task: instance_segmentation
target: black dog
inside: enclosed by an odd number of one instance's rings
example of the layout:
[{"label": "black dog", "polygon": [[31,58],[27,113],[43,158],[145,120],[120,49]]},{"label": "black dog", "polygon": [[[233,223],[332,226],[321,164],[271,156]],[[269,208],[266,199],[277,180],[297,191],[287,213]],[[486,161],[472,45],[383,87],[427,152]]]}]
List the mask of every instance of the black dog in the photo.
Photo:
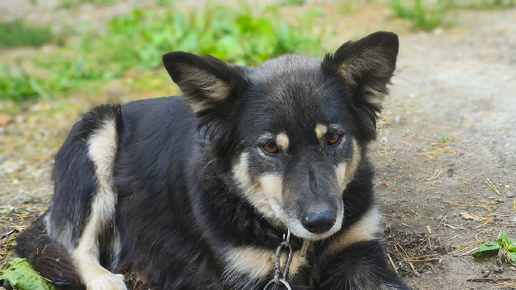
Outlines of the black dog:
[{"label": "black dog", "polygon": [[185,96],[136,101],[122,106],[108,105],[94,108],[76,124],[56,156],[54,173],[55,193],[49,210],[18,238],[18,253],[29,260],[40,273],[56,284],[73,288],[104,289],[126,289],[121,270],[135,274],[150,287],[165,289],[271,289],[279,285],[289,286],[293,289],[407,289],[388,263],[379,232],[380,217],[374,201],[372,181],[373,170],[366,156],[366,145],[375,138],[377,116],[394,70],[398,49],[398,37],[393,33],[377,32],[355,42],[348,42],[322,60],[296,55],[286,55],[267,61],[257,68],[231,66],[211,56],[201,57],[183,52],[167,53],[163,58],[166,69]]}]

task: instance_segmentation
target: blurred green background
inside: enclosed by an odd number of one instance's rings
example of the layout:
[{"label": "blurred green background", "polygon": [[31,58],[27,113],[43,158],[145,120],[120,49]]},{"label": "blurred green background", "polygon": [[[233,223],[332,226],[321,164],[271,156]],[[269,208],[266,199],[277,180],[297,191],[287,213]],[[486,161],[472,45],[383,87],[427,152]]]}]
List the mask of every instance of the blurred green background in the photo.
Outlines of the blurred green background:
[{"label": "blurred green background", "polygon": [[[90,97],[101,94],[113,95],[112,101],[118,101],[116,95],[143,93],[147,96],[152,92],[165,95],[172,87],[160,65],[161,55],[167,51],[182,50],[200,54],[211,54],[231,63],[245,65],[255,65],[268,58],[289,52],[320,56],[326,51],[332,51],[337,44],[332,39],[345,40],[345,36],[357,38],[364,29],[355,29],[356,20],[351,16],[347,21],[345,16],[354,14],[375,15],[375,19],[358,19],[367,23],[377,23],[378,30],[384,28],[399,32],[421,30],[431,31],[439,28],[461,24],[454,23],[454,14],[461,9],[501,9],[514,6],[516,0],[468,0],[441,1],[437,0],[329,1],[282,0],[276,1],[237,1],[199,2],[190,5],[177,1],[58,0],[48,1],[36,0],[3,1],[4,12],[0,19],[0,101],[4,103],[0,109],[5,111],[19,104],[44,99],[75,97]],[[344,22],[353,29],[353,33],[343,33],[338,24]],[[118,89],[109,89],[110,84]],[[7,106],[5,102],[15,103]]]},{"label": "blurred green background", "polygon": [[292,52],[318,57],[333,51],[345,41],[359,38],[378,30],[394,31],[401,36],[417,33],[441,33],[462,28],[460,17],[465,10],[480,9],[497,10],[514,8],[516,0],[350,0],[346,1],[328,0],[201,1],[133,0],[17,0],[13,1],[0,1],[0,95],[0,157],[7,159],[18,156],[28,160],[48,160],[62,141],[73,122],[95,104],[106,103],[124,103],[136,99],[180,94],[179,90],[172,82],[161,64],[161,56],[166,52],[180,50],[201,54],[211,54],[233,64],[254,66],[269,58],[285,53]]}]

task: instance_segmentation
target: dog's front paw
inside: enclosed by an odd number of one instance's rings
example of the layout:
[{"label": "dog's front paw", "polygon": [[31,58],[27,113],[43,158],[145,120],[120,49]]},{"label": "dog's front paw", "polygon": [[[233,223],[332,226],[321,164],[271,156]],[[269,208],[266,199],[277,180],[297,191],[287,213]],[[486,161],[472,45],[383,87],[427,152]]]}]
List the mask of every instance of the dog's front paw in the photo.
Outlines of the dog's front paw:
[{"label": "dog's front paw", "polygon": [[97,277],[87,282],[87,289],[90,290],[127,290],[125,283],[125,279],[123,275],[119,274],[114,274],[110,273],[108,274],[104,274]]}]

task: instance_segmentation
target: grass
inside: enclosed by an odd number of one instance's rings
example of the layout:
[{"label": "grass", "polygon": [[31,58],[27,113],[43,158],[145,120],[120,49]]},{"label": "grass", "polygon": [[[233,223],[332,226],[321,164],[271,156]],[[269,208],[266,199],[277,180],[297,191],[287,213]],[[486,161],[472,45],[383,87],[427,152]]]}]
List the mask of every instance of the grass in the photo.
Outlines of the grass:
[{"label": "grass", "polygon": [[[38,66],[48,68],[48,73],[43,75],[41,74],[32,73],[26,69],[20,61],[18,61],[15,68],[7,66],[0,67],[0,100],[5,101],[13,101],[19,103],[29,102],[60,95],[76,90],[87,91],[95,85],[95,81],[112,78],[109,75],[89,67],[82,61],[77,59],[68,59],[57,56],[53,56],[48,58],[35,60]],[[60,63],[56,67],[55,63]]]},{"label": "grass", "polygon": [[411,5],[406,3],[410,1],[396,0],[390,0],[389,6],[397,17],[411,21],[414,28],[428,31],[436,28],[441,25],[442,25],[443,19],[447,11],[452,7],[451,5],[452,1],[437,0],[434,4],[429,4],[422,0],[413,0]]},{"label": "grass", "polygon": [[499,9],[515,7],[516,5],[516,0],[460,0],[461,1],[457,0],[453,1],[456,7],[460,8],[483,9]]},{"label": "grass", "polygon": [[78,41],[60,48],[53,55],[36,56],[31,60],[40,72],[26,69],[20,64],[16,67],[4,67],[0,69],[0,99],[22,102],[63,95],[75,90],[85,91],[87,87],[98,87],[115,78],[123,78],[128,71],[151,71],[161,67],[161,56],[166,52],[180,50],[198,54],[211,54],[232,64],[255,65],[268,58],[289,52],[295,52],[313,55],[320,50],[320,38],[312,36],[310,22],[319,15],[317,13],[305,14],[301,24],[295,27],[280,20],[278,7],[262,11],[259,16],[252,13],[251,8],[246,7],[234,8],[220,5],[210,4],[201,12],[181,13],[173,9],[156,11],[133,9],[129,14],[113,17],[107,21],[105,33],[101,33],[93,29],[80,37]]},{"label": "grass", "polygon": [[389,5],[395,16],[400,18],[409,20],[411,22],[414,29],[429,31],[445,24],[444,19],[446,15],[450,10],[455,9],[502,9],[516,6],[516,0],[452,0],[448,1],[444,0],[437,0],[433,1],[423,0],[414,0],[410,1],[400,0],[390,0]]},{"label": "grass", "polygon": [[69,9],[85,4],[103,5],[104,6],[115,3],[117,1],[113,0],[62,0],[57,7],[65,9]]},{"label": "grass", "polygon": [[52,36],[50,26],[31,26],[26,24],[20,19],[16,19],[9,22],[0,22],[0,48],[8,48],[24,46],[40,46],[44,44],[48,43],[52,41]]},{"label": "grass", "polygon": [[86,37],[82,47],[83,51],[102,51],[107,52],[93,56],[95,61],[103,63],[110,62],[117,65],[115,71],[123,71],[133,67],[149,69],[155,68],[160,65],[163,53],[175,50],[180,50],[200,54],[211,54],[231,63],[242,64],[256,64],[270,57],[296,50],[313,51],[313,47],[318,47],[317,39],[307,36],[306,25],[295,28],[279,21],[274,21],[275,17],[256,16],[246,9],[242,8],[231,11],[231,8],[219,5],[212,5],[203,13],[192,13],[186,14],[175,11],[159,14],[138,9],[134,9],[131,13],[113,18],[108,23],[108,29],[107,33],[98,37],[95,43],[89,41],[90,37]]}]

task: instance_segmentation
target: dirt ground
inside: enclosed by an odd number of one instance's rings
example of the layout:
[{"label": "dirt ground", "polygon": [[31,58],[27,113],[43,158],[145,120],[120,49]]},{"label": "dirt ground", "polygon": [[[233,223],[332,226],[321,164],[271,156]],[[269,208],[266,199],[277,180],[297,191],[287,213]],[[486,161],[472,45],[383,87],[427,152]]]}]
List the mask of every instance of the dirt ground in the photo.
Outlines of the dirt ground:
[{"label": "dirt ground", "polygon": [[[374,6],[359,7],[353,14],[331,22],[331,28],[338,32],[332,41],[336,46],[346,40],[359,37],[376,30],[393,30],[399,34],[401,45],[396,75],[380,121],[378,141],[370,146],[370,155],[377,168],[376,186],[378,201],[385,220],[385,237],[392,263],[412,289],[516,289],[516,269],[506,264],[500,270],[494,257],[476,261],[470,254],[483,242],[496,240],[500,231],[516,239],[516,102],[516,10],[462,11],[454,14],[454,26],[428,33],[411,31],[405,22],[387,17],[387,9]],[[35,215],[42,213],[48,205],[52,190],[50,179],[51,159],[75,119],[90,106],[105,98],[46,100],[17,109],[11,123],[0,127],[0,146],[6,146],[0,159],[0,270],[5,263],[13,239]],[[48,17],[48,11],[14,10],[5,1],[1,8],[11,12]],[[31,51],[1,52],[0,61],[10,54],[35,53]],[[328,10],[332,8],[328,1],[311,2]],[[129,93],[114,99],[128,102],[133,96]],[[106,9],[88,5],[85,10],[92,15],[91,9]],[[0,104],[2,110],[9,110],[9,104]]]}]

